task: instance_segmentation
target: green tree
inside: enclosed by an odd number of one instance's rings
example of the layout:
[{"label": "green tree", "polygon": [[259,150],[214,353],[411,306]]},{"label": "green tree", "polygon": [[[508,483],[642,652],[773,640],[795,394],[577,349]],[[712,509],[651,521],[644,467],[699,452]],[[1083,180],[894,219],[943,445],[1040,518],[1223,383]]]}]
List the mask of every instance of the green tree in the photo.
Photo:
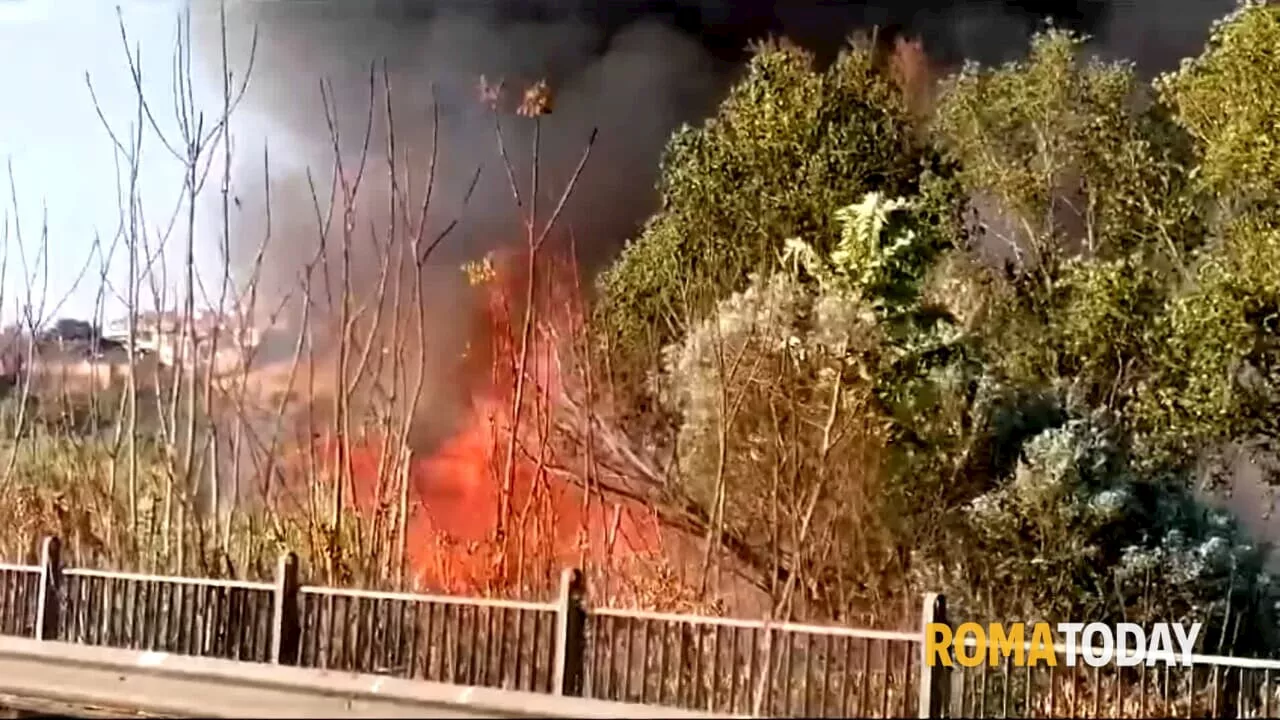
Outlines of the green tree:
[{"label": "green tree", "polygon": [[984,212],[984,230],[1018,257],[1019,270],[1052,269],[1062,257],[1079,254],[1106,257],[1122,256],[1157,239],[1171,255],[1181,256],[1186,239],[1181,234],[1196,238],[1193,208],[1180,201],[1186,145],[1158,126],[1168,122],[1152,109],[1130,65],[1082,59],[1083,36],[1052,29],[1034,38],[1027,58],[993,69],[971,64],[946,82],[939,101],[935,126],[940,141],[961,163],[961,181]]},{"label": "green tree", "polygon": [[978,216],[970,237],[989,255],[1011,257],[1009,275],[989,268],[978,272],[995,290],[989,295],[999,332],[985,339],[1013,382],[1051,382],[1069,376],[1096,401],[1122,403],[1127,395],[1113,391],[1119,380],[1136,377],[1126,364],[1138,343],[1132,333],[1115,333],[1117,319],[1136,332],[1161,305],[1160,294],[1187,271],[1188,255],[1205,240],[1200,201],[1191,191],[1189,145],[1158,106],[1153,106],[1129,65],[1081,59],[1084,37],[1052,29],[1034,38],[1028,58],[996,68],[969,66],[946,83],[939,102],[936,129],[938,140],[960,162],[959,178]]},{"label": "green tree", "polygon": [[1146,341],[1151,370],[1142,383],[1131,419],[1137,438],[1153,463],[1186,468],[1221,458],[1233,447],[1254,446],[1274,457],[1280,450],[1280,315],[1280,101],[1276,100],[1280,87],[1280,6],[1245,0],[1238,10],[1216,24],[1205,52],[1156,82],[1162,100],[1171,108],[1171,117],[1193,138],[1197,159],[1195,167],[1206,203],[1214,209],[1213,222],[1197,261],[1194,279],[1179,288],[1151,328]]},{"label": "green tree", "polygon": [[1260,0],[1242,0],[1237,11],[1216,23],[1205,51],[1199,57],[1186,61],[1178,71],[1161,78],[1157,84],[1164,102],[1175,111],[1178,123],[1196,140],[1202,155],[1201,171],[1207,185],[1232,206],[1246,205],[1253,202],[1274,203],[1280,196],[1280,68],[1280,6]]},{"label": "green tree", "polygon": [[875,189],[893,196],[913,193],[923,170],[933,161],[926,145],[920,142],[900,91],[869,49],[855,44],[826,70],[815,70],[813,57],[795,46],[771,43],[758,50],[741,81],[733,87],[716,115],[700,127],[685,127],[672,138],[664,157],[660,182],[662,208],[599,281],[602,294],[597,308],[605,330],[626,352],[650,361],[653,350],[672,340],[723,297],[746,286],[750,273],[766,271],[776,262],[783,239],[799,236],[825,240],[836,236],[833,212]]},{"label": "green tree", "polygon": [[[1196,283],[1175,296],[1150,329],[1147,338],[1148,374],[1140,384],[1130,416],[1137,441],[1155,466],[1186,468],[1223,458],[1235,446],[1251,446],[1274,457],[1280,449],[1280,301],[1280,212],[1248,215],[1231,224],[1212,253],[1206,253],[1198,269]],[[1209,467],[1226,469],[1215,461]]]}]

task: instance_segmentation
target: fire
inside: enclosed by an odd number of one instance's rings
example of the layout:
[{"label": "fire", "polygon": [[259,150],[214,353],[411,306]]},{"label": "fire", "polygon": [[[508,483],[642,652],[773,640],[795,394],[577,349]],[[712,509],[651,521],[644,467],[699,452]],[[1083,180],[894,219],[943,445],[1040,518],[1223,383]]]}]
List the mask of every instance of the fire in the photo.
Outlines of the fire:
[{"label": "fire", "polygon": [[[411,458],[408,481],[412,496],[407,524],[406,560],[416,586],[451,592],[492,592],[541,585],[567,565],[586,564],[593,568],[609,567],[636,556],[657,554],[660,544],[656,519],[643,506],[588,494],[562,470],[550,444],[551,422],[563,379],[552,337],[571,337],[578,310],[563,291],[574,286],[540,266],[536,271],[549,275],[540,284],[557,290],[537,292],[534,303],[539,325],[556,331],[524,333],[527,258],[512,254],[499,257],[485,266],[474,288],[483,295],[481,330],[469,348],[471,407],[459,430],[431,455]],[[367,440],[350,449],[352,502],[365,515],[394,494],[382,478],[379,445]],[[525,348],[525,383],[517,393],[521,348]],[[520,440],[513,453],[509,444],[513,435]]]}]

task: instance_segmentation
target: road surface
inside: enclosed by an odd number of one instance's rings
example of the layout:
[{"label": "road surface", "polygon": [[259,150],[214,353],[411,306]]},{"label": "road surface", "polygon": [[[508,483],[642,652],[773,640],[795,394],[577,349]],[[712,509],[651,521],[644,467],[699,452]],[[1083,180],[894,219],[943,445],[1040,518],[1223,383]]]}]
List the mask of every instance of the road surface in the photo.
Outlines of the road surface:
[{"label": "road surface", "polygon": [[91,718],[152,717],[145,714],[125,710],[102,708],[91,708],[44,700],[17,697],[0,694],[0,720],[15,720],[21,718]]}]

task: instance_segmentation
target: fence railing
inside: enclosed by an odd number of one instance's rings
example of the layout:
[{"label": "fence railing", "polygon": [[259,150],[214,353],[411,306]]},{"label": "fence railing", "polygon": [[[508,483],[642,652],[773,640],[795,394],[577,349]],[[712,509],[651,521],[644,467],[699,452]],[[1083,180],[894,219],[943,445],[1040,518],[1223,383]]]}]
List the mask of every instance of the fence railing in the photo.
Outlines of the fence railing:
[{"label": "fence railing", "polygon": [[589,697],[703,709],[712,713],[815,717],[899,717],[916,715],[921,633],[881,631],[595,608],[588,616],[585,694]]},{"label": "fence railing", "polygon": [[554,602],[531,602],[300,586],[296,556],[282,556],[272,583],[155,576],[62,567],[58,539],[46,539],[38,566],[0,564],[0,634],[174,654],[356,672],[430,681],[656,705],[722,714],[766,716],[859,717],[1081,717],[1168,716],[1265,717],[1280,711],[1280,661],[1194,655],[1192,667],[1015,667],[1007,657],[1002,665],[934,667],[924,664],[925,627],[947,621],[943,599],[935,593],[925,596],[918,630],[899,632],[585,607],[584,577],[578,570],[565,570]]},{"label": "fence railing", "polygon": [[300,626],[305,629],[299,645],[299,666],[388,674],[408,678],[524,691],[553,692],[558,604],[308,587],[302,587],[298,595]]},{"label": "fence railing", "polygon": [[62,567],[57,538],[44,541],[40,566],[0,565],[0,633],[100,646],[378,674],[413,679],[659,705],[718,713],[823,716],[888,716],[916,714],[921,633],[866,630],[584,607],[584,579],[578,570],[566,570],[555,601],[534,602],[300,586],[295,555],[281,557],[273,583],[169,577]]},{"label": "fence railing", "polygon": [[0,564],[0,634],[26,636],[34,636],[41,577],[41,571],[39,567],[5,564]]},{"label": "fence railing", "polygon": [[[1144,662],[1127,666],[1116,663],[1095,667],[1079,664],[1073,667],[1044,665],[1015,667],[1007,656],[997,665],[983,664],[973,668],[953,667],[944,707],[950,717],[1109,717],[1264,718],[1280,715],[1280,662],[1272,660],[1192,654],[1190,666],[1173,666],[1161,660],[1150,666]],[[1055,644],[1055,654],[1061,659],[1069,649]],[[1029,653],[1032,644],[1026,643],[1023,649]]]},{"label": "fence railing", "polygon": [[62,570],[59,582],[53,583],[58,601],[55,607],[59,621],[56,632],[49,638],[85,644],[257,662],[270,661],[274,589],[270,584],[205,579],[165,577],[84,569]]}]

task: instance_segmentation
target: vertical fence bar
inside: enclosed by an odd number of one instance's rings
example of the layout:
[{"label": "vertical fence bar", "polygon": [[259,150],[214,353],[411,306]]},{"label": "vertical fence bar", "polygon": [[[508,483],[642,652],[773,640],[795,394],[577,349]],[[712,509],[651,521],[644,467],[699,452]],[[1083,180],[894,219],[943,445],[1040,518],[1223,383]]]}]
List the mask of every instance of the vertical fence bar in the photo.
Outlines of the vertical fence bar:
[{"label": "vertical fence bar", "polygon": [[568,568],[562,571],[556,619],[556,634],[554,646],[553,691],[556,695],[581,696],[583,687],[584,663],[586,639],[585,635],[586,615],[584,604],[585,586],[582,572],[575,568]]},{"label": "vertical fence bar", "polygon": [[60,538],[48,535],[43,541],[41,551],[40,581],[34,631],[36,640],[53,640],[59,638],[62,577],[61,548]]},{"label": "vertical fence bar", "polygon": [[928,593],[924,596],[921,620],[921,630],[923,637],[920,645],[921,659],[920,664],[918,714],[919,718],[942,718],[948,705],[947,696],[950,686],[949,669],[943,665],[931,666],[928,649],[931,625],[937,623],[947,623],[945,597],[938,593]]},{"label": "vertical fence bar", "polygon": [[272,640],[270,662],[274,664],[296,665],[298,663],[300,643],[298,561],[296,554],[288,551],[280,557],[277,565],[273,603]]}]

